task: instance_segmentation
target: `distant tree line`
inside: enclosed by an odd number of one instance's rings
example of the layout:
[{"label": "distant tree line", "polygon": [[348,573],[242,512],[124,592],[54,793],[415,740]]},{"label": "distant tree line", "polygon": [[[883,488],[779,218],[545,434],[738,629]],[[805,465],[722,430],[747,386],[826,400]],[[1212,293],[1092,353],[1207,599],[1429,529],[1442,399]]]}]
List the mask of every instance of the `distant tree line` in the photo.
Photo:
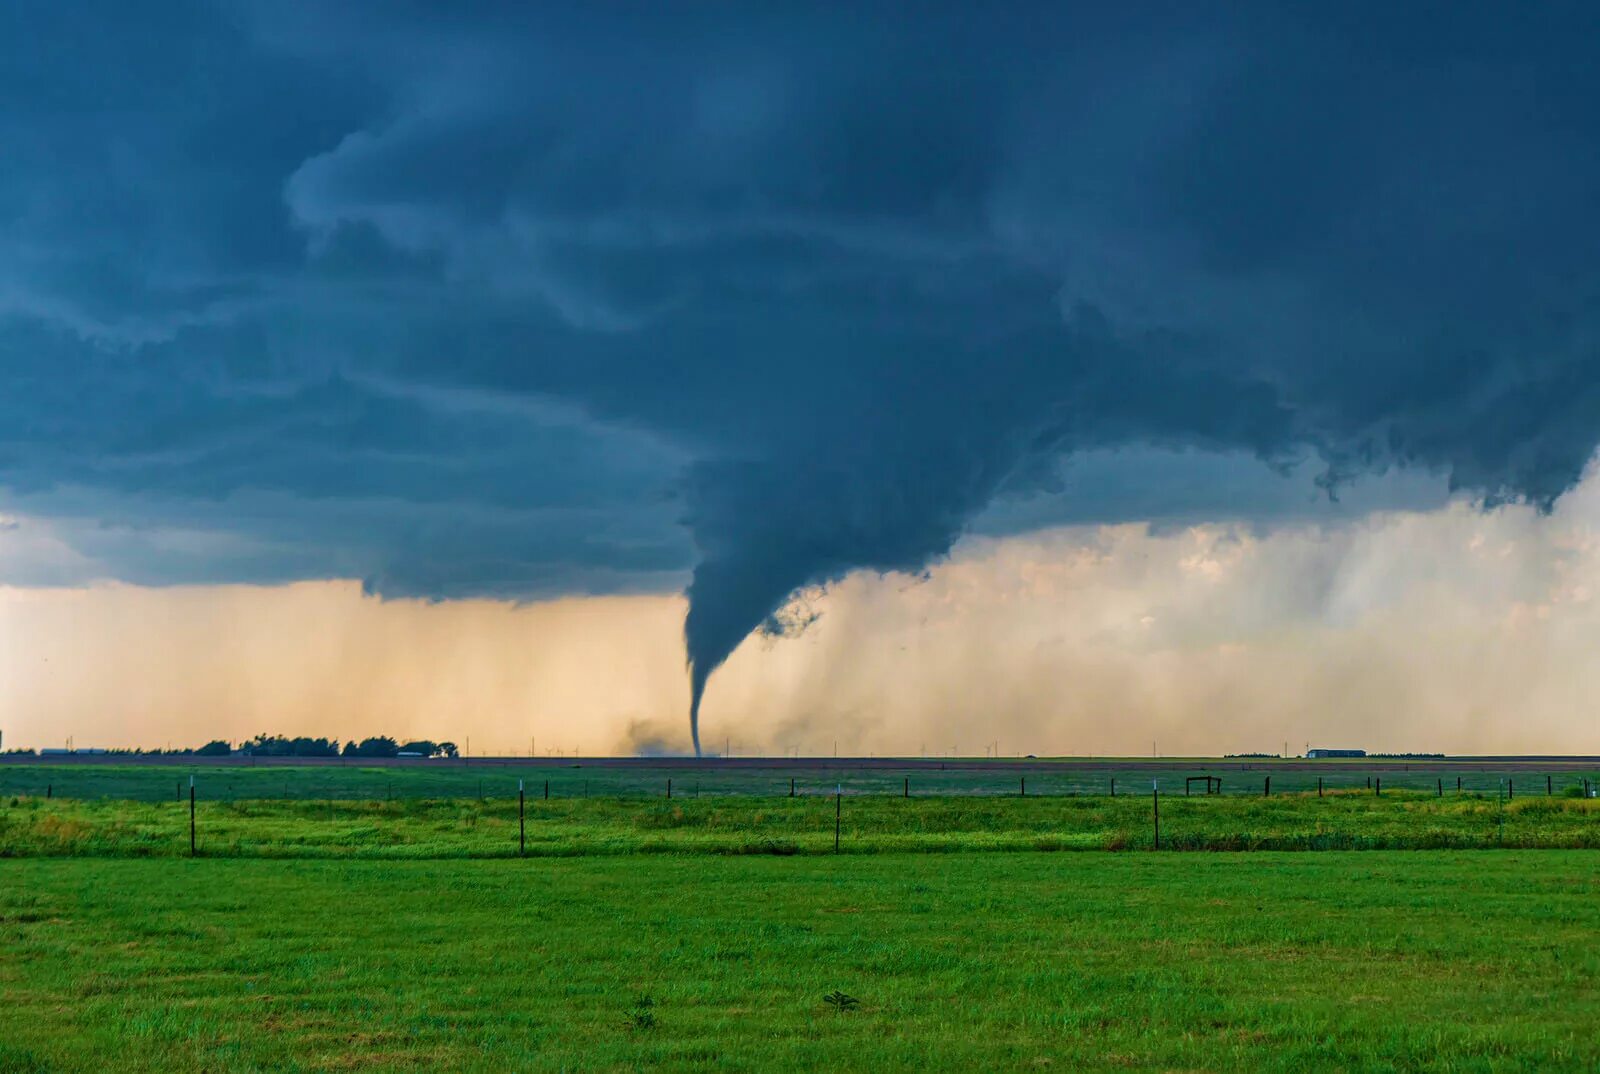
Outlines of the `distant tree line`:
[{"label": "distant tree line", "polygon": [[[320,757],[393,758],[399,756],[439,757],[454,758],[460,755],[456,744],[447,741],[413,740],[402,742],[386,735],[345,742],[342,747],[338,739],[269,735],[261,733],[239,745],[237,752],[247,755],[277,757]],[[112,749],[76,750],[71,752],[140,756],[195,756],[200,757],[229,756],[237,751],[229,740],[214,739],[201,746],[173,749]],[[33,748],[4,750],[7,754],[38,755]]]},{"label": "distant tree line", "polygon": [[[259,734],[252,739],[242,744],[239,751],[245,754],[261,756],[390,758],[404,755],[427,757],[457,757],[458,749],[454,743],[423,740],[398,741],[390,736],[376,736],[344,742],[342,749],[337,739],[302,737],[288,738],[278,735]],[[227,743],[212,742],[196,753],[201,753],[219,745],[226,747]]]}]

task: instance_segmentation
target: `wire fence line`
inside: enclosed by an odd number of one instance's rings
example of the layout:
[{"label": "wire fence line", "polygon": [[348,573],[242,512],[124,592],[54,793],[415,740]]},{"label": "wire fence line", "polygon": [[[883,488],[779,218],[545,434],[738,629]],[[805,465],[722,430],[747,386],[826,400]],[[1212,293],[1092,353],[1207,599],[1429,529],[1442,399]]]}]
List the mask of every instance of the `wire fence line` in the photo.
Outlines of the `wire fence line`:
[{"label": "wire fence line", "polygon": [[1552,778],[1537,795],[1517,796],[1512,778],[1496,780],[1493,795],[1465,786],[1459,791],[1384,788],[1380,777],[1366,785],[1275,793],[1267,776],[1258,792],[1226,794],[1208,779],[1209,794],[1164,789],[1159,779],[1117,794],[1040,794],[1023,780],[1008,793],[913,794],[906,776],[898,793],[847,793],[844,784],[802,787],[797,777],[777,794],[696,795],[693,787],[663,785],[657,795],[562,796],[525,778],[499,795],[389,798],[227,797],[193,776],[160,799],[18,795],[0,799],[0,856],[176,854],[185,835],[189,855],[284,857],[498,857],[528,855],[648,852],[769,853],[1002,849],[1299,850],[1337,849],[1600,848],[1600,805],[1587,778],[1558,790]]}]

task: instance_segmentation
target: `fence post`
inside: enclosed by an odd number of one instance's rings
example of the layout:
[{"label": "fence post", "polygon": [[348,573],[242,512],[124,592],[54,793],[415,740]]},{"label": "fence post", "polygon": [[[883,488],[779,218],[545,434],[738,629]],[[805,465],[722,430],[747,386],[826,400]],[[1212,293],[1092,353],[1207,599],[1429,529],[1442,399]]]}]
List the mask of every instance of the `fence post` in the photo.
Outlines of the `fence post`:
[{"label": "fence post", "polygon": [[909,777],[904,777],[903,797],[909,798]]},{"label": "fence post", "polygon": [[519,856],[525,856],[525,804],[524,781],[519,779],[518,791],[519,813]]},{"label": "fence post", "polygon": [[1264,792],[1263,790],[1264,797],[1270,796],[1270,774],[1264,778]]},{"label": "fence post", "polygon": [[1381,796],[1381,777],[1378,777],[1375,786],[1375,796]]},{"label": "fence post", "polygon": [[1370,774],[1366,777],[1367,789],[1372,789],[1372,777]]},{"label": "fence post", "polygon": [[191,775],[189,785],[190,794],[189,799],[190,808],[189,812],[190,826],[190,841],[191,857],[197,856],[196,837],[196,796],[194,775]]},{"label": "fence post", "polygon": [[1110,791],[1112,799],[1116,797],[1116,780],[1113,776],[1110,781]]},{"label": "fence post", "polygon": [[1547,774],[1547,796],[1551,796],[1553,794],[1552,785],[1552,777]]},{"label": "fence post", "polygon": [[1319,776],[1318,781],[1318,794],[1319,798],[1323,797],[1323,778]]},{"label": "fence post", "polygon": [[1502,778],[1499,782],[1499,793],[1497,797],[1497,845],[1503,845],[1503,824],[1506,781]]},{"label": "fence post", "polygon": [[672,795],[672,781],[669,777],[666,782],[666,798],[670,799]]},{"label": "fence post", "polygon": [[1437,797],[1442,798],[1442,777],[1437,778]]},{"label": "fence post", "polygon": [[1019,793],[1019,797],[1026,797],[1026,786],[1025,777],[1019,777],[1019,784],[1020,788]]},{"label": "fence post", "polygon": [[47,783],[47,792],[46,796],[47,800],[53,798],[53,784]]},{"label": "fence post", "polygon": [[549,800],[549,781],[547,778],[544,782],[543,793],[544,800]]},{"label": "fence post", "polygon": [[1457,780],[1457,790],[1458,794],[1462,791],[1462,778],[1459,774]]},{"label": "fence post", "polygon": [[791,785],[789,795],[792,798],[796,796],[796,783],[795,778],[791,777]]},{"label": "fence post", "polygon": [[1152,779],[1152,795],[1154,838],[1154,850],[1160,850],[1159,799],[1158,780]]},{"label": "fence post", "polygon": [[1509,779],[1506,781],[1507,789],[1507,800],[1511,800],[1514,799],[1514,779]]}]

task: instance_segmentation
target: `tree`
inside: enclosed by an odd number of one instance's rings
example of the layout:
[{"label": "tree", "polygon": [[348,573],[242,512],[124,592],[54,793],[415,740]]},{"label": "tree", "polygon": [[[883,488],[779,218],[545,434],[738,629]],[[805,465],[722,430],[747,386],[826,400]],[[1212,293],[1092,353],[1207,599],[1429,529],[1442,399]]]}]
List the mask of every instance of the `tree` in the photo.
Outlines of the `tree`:
[{"label": "tree", "polygon": [[362,740],[359,744],[354,742],[347,743],[344,750],[344,756],[383,758],[394,758],[400,750],[394,739],[386,736],[375,736]]},{"label": "tree", "polygon": [[440,745],[430,740],[417,740],[402,744],[398,748],[399,753],[417,753],[424,757],[434,757],[440,753]]},{"label": "tree", "polygon": [[242,752],[262,756],[293,756],[300,757],[323,756],[337,756],[340,750],[337,741],[324,738],[313,738],[302,736],[290,739],[280,735],[268,736],[262,732],[241,746]]},{"label": "tree", "polygon": [[201,756],[225,756],[231,754],[232,748],[229,742],[222,740],[212,740],[205,745],[195,750],[195,754]]},{"label": "tree", "polygon": [[439,750],[442,755],[448,758],[456,758],[458,755],[458,749],[455,743],[446,741],[439,743]]}]

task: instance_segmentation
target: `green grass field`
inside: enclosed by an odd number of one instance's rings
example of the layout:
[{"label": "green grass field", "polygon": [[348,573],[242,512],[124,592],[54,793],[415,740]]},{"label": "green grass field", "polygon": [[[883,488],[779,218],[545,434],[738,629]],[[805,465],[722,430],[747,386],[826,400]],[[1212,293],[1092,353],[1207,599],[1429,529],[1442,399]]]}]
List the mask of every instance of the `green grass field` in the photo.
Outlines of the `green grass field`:
[{"label": "green grass field", "polygon": [[[513,861],[7,860],[0,868],[0,1071],[594,1070],[1549,1071],[1600,1068],[1600,875],[1589,852],[1182,855],[1108,854],[875,855],[807,858],[629,857]],[[855,1010],[837,1011],[821,998],[837,988],[860,1000]]]},{"label": "green grass field", "polygon": [[[190,858],[187,788],[172,768],[119,766],[43,769],[76,782],[46,797],[13,787],[0,808],[0,1071],[589,1070],[855,1070],[1480,1071],[1600,1069],[1600,857],[1600,799],[1523,793],[1368,790],[1353,775],[1346,791],[1161,796],[1161,853],[1155,853],[1151,794],[1038,794],[972,789],[995,773],[952,773],[948,793],[894,794],[878,771],[834,797],[769,789],[770,773],[723,794],[695,796],[696,773],[667,797],[630,792],[626,772],[586,796],[530,785],[523,861],[514,777],[490,772],[481,800],[457,770],[219,768],[198,778],[197,858]],[[347,781],[325,799],[303,793],[331,775]],[[847,1011],[822,1000],[836,989],[860,1001]],[[301,781],[302,793],[272,794],[268,781]]]},{"label": "green grass field", "polygon": [[[1152,802],[1149,794],[1117,797],[846,797],[838,804],[831,798],[535,799],[526,806],[526,852],[532,856],[647,854],[820,854],[834,851],[836,803],[839,807],[839,850],[844,853],[1099,850],[1150,850],[1156,841]],[[1491,796],[1345,793],[1327,795],[1171,797],[1161,800],[1162,850],[1250,850],[1600,848],[1600,800],[1541,796],[1505,802]],[[203,801],[197,805],[197,850],[203,856],[293,858],[512,858],[519,853],[518,803],[515,798],[369,801],[257,800]],[[19,798],[0,799],[0,856],[182,856],[190,854],[188,802]]]}]

